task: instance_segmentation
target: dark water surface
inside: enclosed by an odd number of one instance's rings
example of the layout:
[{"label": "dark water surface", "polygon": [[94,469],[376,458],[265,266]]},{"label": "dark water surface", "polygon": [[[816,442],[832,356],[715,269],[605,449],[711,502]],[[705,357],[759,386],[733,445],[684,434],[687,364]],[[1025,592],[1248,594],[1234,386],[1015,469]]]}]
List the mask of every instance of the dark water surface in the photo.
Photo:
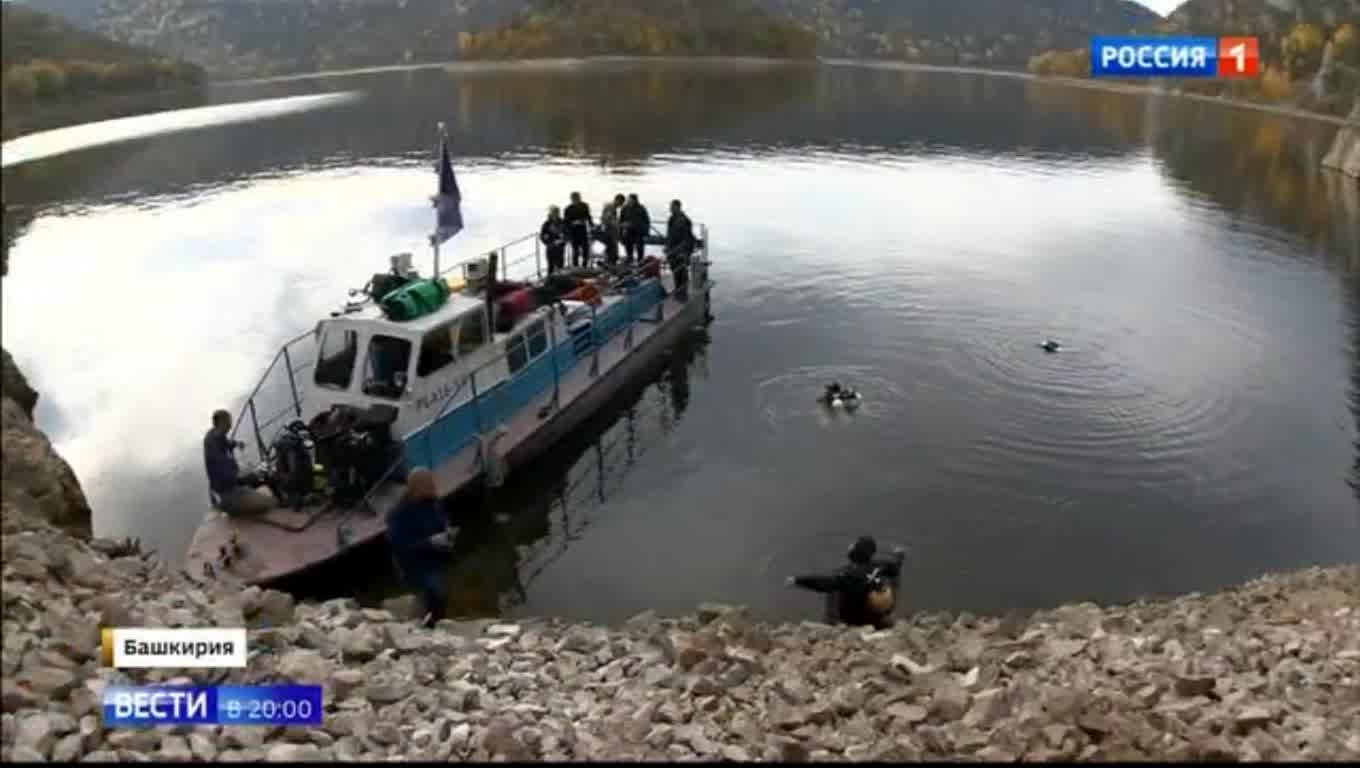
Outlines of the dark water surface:
[{"label": "dark water surface", "polygon": [[[218,102],[357,89],[364,99],[342,106],[91,149],[5,170],[6,242],[13,242],[3,304],[4,342],[43,393],[38,417],[83,480],[103,535],[136,534],[169,556],[181,553],[206,504],[199,444],[212,409],[239,403],[282,340],[308,327],[396,252],[421,250],[431,222],[433,124],[447,121],[457,152],[468,228],[452,249],[467,256],[534,229],[546,205],[579,188],[594,206],[616,192],[638,192],[658,217],[675,196],[712,229],[716,321],[578,435],[491,497],[459,500],[466,522],[454,575],[458,607],[617,620],[647,608],[677,612],[703,600],[746,602],[766,616],[815,616],[819,602],[781,588],[787,573],[835,564],[850,539],[864,532],[911,547],[904,585],[909,606],[987,611],[1212,587],[1277,568],[1360,560],[1356,399],[1360,383],[1360,197],[1355,184],[1316,169],[1335,129],[1218,107],[967,75],[790,68],[728,72],[712,66],[600,66],[574,71],[392,73],[229,89]],[[830,419],[812,400],[832,377],[855,384],[868,400],[854,416]],[[1065,345],[1055,356],[1036,348],[1049,335]]]}]

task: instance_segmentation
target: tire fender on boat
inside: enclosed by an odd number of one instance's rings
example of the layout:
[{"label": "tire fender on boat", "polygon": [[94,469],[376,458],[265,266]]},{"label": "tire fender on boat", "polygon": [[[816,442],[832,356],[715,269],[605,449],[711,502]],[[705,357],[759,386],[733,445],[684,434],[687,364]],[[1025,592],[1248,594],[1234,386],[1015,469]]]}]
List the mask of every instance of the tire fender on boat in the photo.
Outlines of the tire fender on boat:
[{"label": "tire fender on boat", "polygon": [[481,436],[481,447],[485,476],[485,481],[488,487],[496,488],[503,485],[508,474],[508,466],[504,456],[498,444],[508,433],[508,429],[501,425],[491,434]]}]

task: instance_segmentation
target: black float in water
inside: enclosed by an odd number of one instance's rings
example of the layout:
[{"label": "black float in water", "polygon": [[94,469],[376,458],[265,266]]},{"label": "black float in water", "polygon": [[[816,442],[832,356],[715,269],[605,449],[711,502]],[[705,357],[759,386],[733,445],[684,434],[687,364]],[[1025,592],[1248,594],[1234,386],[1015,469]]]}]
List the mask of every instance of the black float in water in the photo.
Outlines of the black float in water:
[{"label": "black float in water", "polygon": [[1056,340],[1049,339],[1040,344],[1040,347],[1046,352],[1051,353],[1055,353],[1061,349],[1060,345]]}]

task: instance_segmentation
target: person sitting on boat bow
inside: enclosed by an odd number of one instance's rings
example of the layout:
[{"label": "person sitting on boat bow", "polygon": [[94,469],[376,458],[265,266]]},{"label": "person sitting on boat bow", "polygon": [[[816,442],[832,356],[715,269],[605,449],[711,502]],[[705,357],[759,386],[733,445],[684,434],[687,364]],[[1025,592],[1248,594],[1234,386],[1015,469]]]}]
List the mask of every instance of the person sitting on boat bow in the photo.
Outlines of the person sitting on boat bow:
[{"label": "person sitting on boat bow", "polygon": [[267,479],[254,472],[241,473],[234,455],[234,449],[245,447],[243,443],[230,439],[232,420],[229,411],[217,410],[212,414],[212,427],[206,434],[203,442],[205,467],[215,504],[229,515],[235,516],[259,514],[275,507],[276,501],[272,495],[257,489],[267,484]]},{"label": "person sitting on boat bow", "polygon": [[427,611],[426,624],[431,625],[443,617],[445,612],[443,570],[447,555],[452,548],[446,515],[439,501],[435,477],[429,469],[417,468],[408,473],[406,494],[389,515],[387,521],[387,535],[400,574],[409,585],[421,593]]},{"label": "person sitting on boat bow", "polygon": [[891,614],[895,600],[895,591],[905,554],[901,547],[895,548],[891,558],[876,558],[876,542],[872,537],[862,536],[850,547],[847,554],[848,562],[830,574],[789,577],[786,582],[787,586],[797,587],[828,595],[833,603],[831,613],[844,624],[855,626],[873,626],[880,629],[891,626]]},{"label": "person sitting on boat bow", "polygon": [[672,200],[670,208],[671,214],[668,221],[665,251],[668,264],[674,276],[674,283],[676,298],[682,301],[687,298],[690,260],[697,243],[689,217],[683,212],[681,201]]}]

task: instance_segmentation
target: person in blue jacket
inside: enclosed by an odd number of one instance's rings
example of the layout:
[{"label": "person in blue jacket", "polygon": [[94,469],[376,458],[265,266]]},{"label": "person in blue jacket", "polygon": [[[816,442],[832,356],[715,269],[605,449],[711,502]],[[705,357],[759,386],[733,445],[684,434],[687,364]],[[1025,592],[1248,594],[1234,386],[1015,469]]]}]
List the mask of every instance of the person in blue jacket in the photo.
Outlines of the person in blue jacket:
[{"label": "person in blue jacket", "polygon": [[452,545],[449,535],[447,517],[438,497],[434,474],[427,469],[417,468],[408,473],[406,494],[389,516],[387,522],[387,534],[401,577],[421,594],[427,610],[426,624],[431,625],[443,617],[445,612],[444,566]]}]

